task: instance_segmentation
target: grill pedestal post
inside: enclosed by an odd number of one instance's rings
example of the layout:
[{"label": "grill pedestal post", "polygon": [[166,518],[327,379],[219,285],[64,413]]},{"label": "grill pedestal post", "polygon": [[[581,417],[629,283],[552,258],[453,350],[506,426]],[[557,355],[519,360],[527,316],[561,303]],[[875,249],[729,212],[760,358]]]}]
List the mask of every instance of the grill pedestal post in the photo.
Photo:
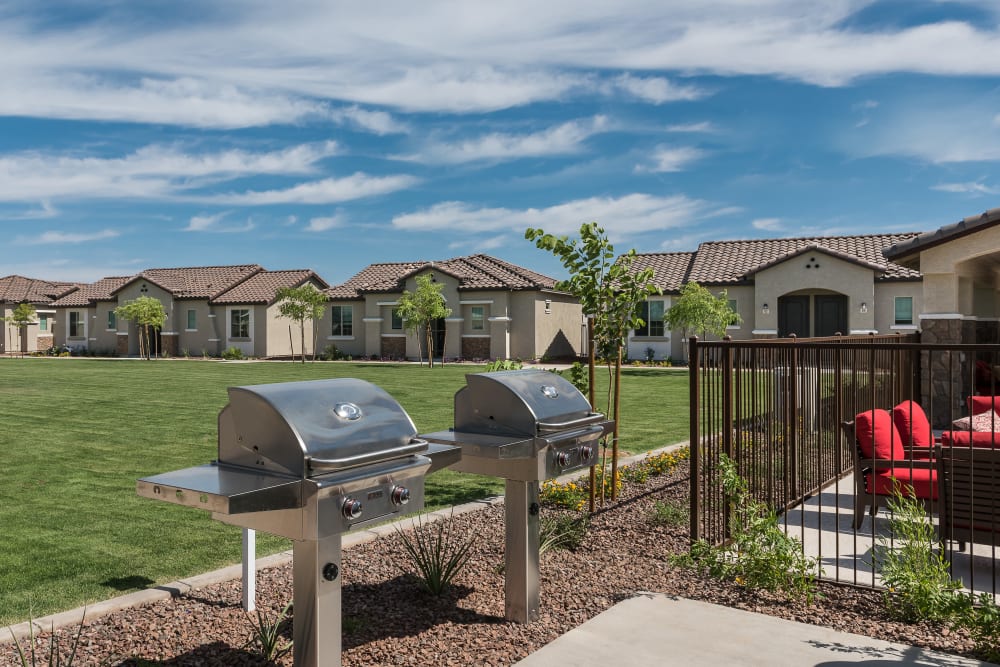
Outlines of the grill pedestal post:
[{"label": "grill pedestal post", "polygon": [[[341,667],[341,535],[337,534],[318,540],[293,540],[293,655],[295,667]],[[336,576],[331,581],[327,577],[335,572]]]},{"label": "grill pedestal post", "polygon": [[539,607],[539,482],[506,479],[505,503],[505,617],[509,620],[522,623],[538,620]]}]

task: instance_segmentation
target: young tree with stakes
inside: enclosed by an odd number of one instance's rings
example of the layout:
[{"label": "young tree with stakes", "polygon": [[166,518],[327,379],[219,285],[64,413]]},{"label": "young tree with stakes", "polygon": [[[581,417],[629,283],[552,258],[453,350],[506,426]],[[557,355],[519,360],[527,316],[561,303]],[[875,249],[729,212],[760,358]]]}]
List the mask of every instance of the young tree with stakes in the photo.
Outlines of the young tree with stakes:
[{"label": "young tree with stakes", "polygon": [[166,314],[162,303],[157,298],[142,296],[136,299],[126,302],[114,310],[117,318],[136,323],[141,328],[141,335],[139,339],[139,354],[148,360],[152,358],[150,347],[150,329],[157,330],[161,329],[166,320]]},{"label": "young tree with stakes", "polygon": [[682,286],[680,294],[664,315],[665,324],[670,329],[683,329],[686,342],[688,332],[703,338],[707,334],[712,334],[720,338],[725,337],[726,327],[742,322],[741,318],[729,305],[727,292],[725,290],[718,296],[713,295],[708,289],[693,281]]},{"label": "young tree with stakes", "polygon": [[6,321],[17,333],[18,350],[22,352],[25,346],[23,337],[27,326],[35,323],[36,310],[33,305],[26,303],[21,303],[12,310],[10,315],[0,319]]},{"label": "young tree with stakes", "polygon": [[[398,313],[402,321],[404,330],[417,334],[422,326],[425,332],[426,348],[428,352],[429,367],[433,368],[433,358],[434,352],[432,330],[432,324],[435,320],[447,317],[452,313],[451,309],[446,307],[444,298],[441,293],[445,285],[435,282],[432,274],[424,274],[416,276],[416,288],[414,292],[404,291],[398,300]],[[444,358],[442,349],[442,364]]]},{"label": "young tree with stakes", "polygon": [[[588,343],[592,365],[595,348],[608,351],[614,359],[613,375],[609,384],[608,406],[613,409],[615,425],[612,437],[612,474],[611,492],[612,500],[617,499],[618,449],[620,422],[620,386],[622,355],[628,331],[645,323],[638,314],[639,306],[648,296],[661,293],[653,282],[653,269],[631,270],[637,253],[633,248],[617,259],[614,248],[601,227],[595,222],[583,224],[580,229],[580,238],[571,240],[547,234],[541,229],[527,229],[524,237],[558,257],[570,274],[569,280],[558,282],[556,288],[573,294],[580,299],[583,311],[593,321],[592,338]],[[594,507],[595,474],[591,468],[591,511]],[[607,369],[613,374],[610,362]],[[590,399],[593,405],[593,388]]]},{"label": "young tree with stakes", "polygon": [[[297,287],[287,287],[279,289],[277,293],[277,298],[279,302],[279,311],[281,315],[298,323],[300,330],[300,336],[301,362],[305,362],[304,332],[305,320],[315,322],[323,317],[327,302],[325,294],[318,290],[309,282]],[[313,360],[315,361],[316,352],[315,336],[314,339]],[[294,361],[294,349],[291,355]]]}]

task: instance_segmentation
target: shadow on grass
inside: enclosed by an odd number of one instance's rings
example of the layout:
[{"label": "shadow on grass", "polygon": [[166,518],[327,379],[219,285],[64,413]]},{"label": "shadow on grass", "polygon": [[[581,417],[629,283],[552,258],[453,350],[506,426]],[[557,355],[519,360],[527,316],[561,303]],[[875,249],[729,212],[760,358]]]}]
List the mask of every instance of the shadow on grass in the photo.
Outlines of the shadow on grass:
[{"label": "shadow on grass", "polygon": [[133,575],[131,576],[111,578],[101,582],[101,585],[120,591],[139,590],[145,589],[155,584],[155,581],[146,577],[139,575]]}]

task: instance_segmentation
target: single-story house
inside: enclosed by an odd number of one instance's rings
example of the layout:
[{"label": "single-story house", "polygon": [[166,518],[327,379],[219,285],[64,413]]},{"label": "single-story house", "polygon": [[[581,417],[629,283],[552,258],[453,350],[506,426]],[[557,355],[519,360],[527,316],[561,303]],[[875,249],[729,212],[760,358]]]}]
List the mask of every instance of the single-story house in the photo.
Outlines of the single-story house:
[{"label": "single-story house", "polygon": [[645,359],[651,350],[654,359],[686,359],[685,332],[667,330],[663,317],[684,284],[693,281],[720,295],[724,289],[731,306],[742,319],[726,330],[735,339],[830,336],[838,333],[847,334],[911,332],[919,328],[918,314],[922,312],[924,295],[921,270],[885,258],[883,250],[916,238],[919,233],[909,233],[703,242],[695,252],[638,254],[633,269],[653,268],[654,281],[664,294],[649,298],[643,308],[647,325],[630,333],[628,340],[628,357]]},{"label": "single-story house", "polygon": [[[56,344],[99,351],[115,352],[122,356],[139,354],[139,326],[133,322],[121,321],[114,312],[118,306],[143,296],[156,298],[163,304],[167,319],[151,344],[152,349],[168,355],[217,355],[229,347],[237,347],[248,356],[287,356],[293,352],[286,327],[293,321],[280,316],[276,302],[278,289],[310,283],[320,291],[330,286],[311,270],[269,271],[256,264],[247,265],[148,269],[134,276],[105,278],[89,285],[81,285],[51,303],[62,326],[56,329]],[[312,323],[306,322],[307,354],[312,352]],[[296,326],[294,340],[300,340]]]},{"label": "single-story house", "polygon": [[444,286],[442,294],[451,314],[432,325],[436,355],[442,350],[446,358],[475,360],[520,358],[531,359],[577,356],[585,352],[586,335],[581,306],[575,296],[555,290],[556,280],[530,270],[484,254],[442,260],[372,264],[342,284],[326,290],[332,307],[321,326],[326,335],[320,338],[345,354],[400,359],[415,359],[426,354],[422,338],[404,330],[397,311],[398,301],[404,290],[415,291],[417,276],[427,275]]},{"label": "single-story house", "polygon": [[76,288],[75,283],[55,282],[13,275],[0,278],[0,317],[8,318],[21,303],[28,303],[36,308],[35,322],[25,327],[19,332],[5,320],[3,324],[3,334],[0,338],[0,353],[28,353],[44,351],[52,347],[54,343],[52,324],[55,316],[55,311],[50,305],[55,298],[68,291]]}]

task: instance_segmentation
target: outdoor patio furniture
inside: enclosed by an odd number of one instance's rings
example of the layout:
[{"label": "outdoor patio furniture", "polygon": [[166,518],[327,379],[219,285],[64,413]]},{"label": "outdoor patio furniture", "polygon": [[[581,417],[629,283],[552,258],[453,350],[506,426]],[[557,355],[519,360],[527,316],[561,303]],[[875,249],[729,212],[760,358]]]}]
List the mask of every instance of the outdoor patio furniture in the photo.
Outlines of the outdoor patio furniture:
[{"label": "outdoor patio furniture", "polygon": [[925,458],[914,458],[911,448],[907,448],[889,412],[883,409],[872,409],[857,414],[853,422],[846,422],[842,425],[848,437],[854,440],[856,446],[854,515],[853,526],[857,530],[863,522],[865,506],[871,505],[870,513],[873,517],[877,514],[880,498],[893,496],[897,489],[904,496],[913,496],[928,505],[938,497],[937,473],[934,462]]},{"label": "outdoor patio furniture", "polygon": [[1000,545],[1000,450],[990,450],[966,448],[951,448],[946,446],[937,448],[938,476],[941,481],[943,497],[940,518],[940,534],[942,543],[946,540],[953,540],[959,543],[960,550],[964,551],[967,542]]},{"label": "outdoor patio furniture", "polygon": [[931,425],[921,405],[915,401],[905,400],[892,409],[892,420],[903,439],[904,446],[911,448],[912,456],[916,458],[932,458],[935,441]]}]

